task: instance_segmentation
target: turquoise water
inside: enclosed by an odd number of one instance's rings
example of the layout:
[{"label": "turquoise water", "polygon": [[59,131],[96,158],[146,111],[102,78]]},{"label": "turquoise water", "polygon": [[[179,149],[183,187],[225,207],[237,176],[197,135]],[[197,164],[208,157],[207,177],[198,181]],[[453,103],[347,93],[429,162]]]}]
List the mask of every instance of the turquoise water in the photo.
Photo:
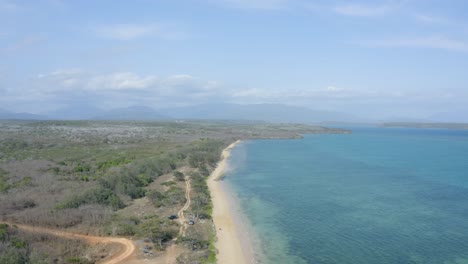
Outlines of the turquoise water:
[{"label": "turquoise water", "polygon": [[456,264],[468,263],[468,131],[366,128],[356,128],[351,135],[307,135],[303,140],[261,140],[244,142],[234,149],[229,162],[234,169],[228,174],[225,180],[239,198],[241,207],[258,237],[258,250],[265,254],[262,263],[324,263],[380,263],[429,263]]}]

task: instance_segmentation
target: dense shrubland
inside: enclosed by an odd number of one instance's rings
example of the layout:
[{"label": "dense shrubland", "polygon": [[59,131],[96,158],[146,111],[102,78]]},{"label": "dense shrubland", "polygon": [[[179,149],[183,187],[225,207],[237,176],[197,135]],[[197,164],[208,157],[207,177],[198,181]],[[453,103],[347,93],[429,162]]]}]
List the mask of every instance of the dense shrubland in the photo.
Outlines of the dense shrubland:
[{"label": "dense shrubland", "polygon": [[[0,224],[0,263],[10,264],[23,263],[43,264],[56,263],[81,263],[79,264],[95,263],[91,260],[82,256],[82,253],[88,249],[84,243],[78,240],[64,239],[42,234],[33,234],[20,231],[15,226],[4,224]],[[43,243],[45,241],[54,242],[55,247],[51,247]]]}]

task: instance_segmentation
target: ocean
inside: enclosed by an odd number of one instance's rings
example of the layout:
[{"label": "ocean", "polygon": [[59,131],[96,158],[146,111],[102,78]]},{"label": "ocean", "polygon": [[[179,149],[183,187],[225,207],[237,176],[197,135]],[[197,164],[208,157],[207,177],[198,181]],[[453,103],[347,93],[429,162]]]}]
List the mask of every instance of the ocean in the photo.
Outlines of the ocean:
[{"label": "ocean", "polygon": [[380,264],[413,263],[461,264],[468,263],[468,131],[433,129],[365,128],[352,128],[353,134],[321,135],[307,135],[302,139],[256,140],[244,142],[234,148],[228,161],[231,169],[227,174],[224,181],[238,201],[255,239],[255,246],[260,263],[282,264],[289,263],[310,263],[319,264],[344,263],[355,264],[372,263]]}]

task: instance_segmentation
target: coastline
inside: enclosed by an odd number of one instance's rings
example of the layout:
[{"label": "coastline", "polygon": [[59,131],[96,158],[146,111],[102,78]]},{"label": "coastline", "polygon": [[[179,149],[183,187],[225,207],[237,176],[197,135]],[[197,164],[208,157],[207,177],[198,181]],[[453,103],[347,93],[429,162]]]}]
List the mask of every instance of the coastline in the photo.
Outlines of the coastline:
[{"label": "coastline", "polygon": [[233,205],[225,187],[219,182],[227,168],[227,160],[230,155],[230,151],[242,141],[238,140],[230,145],[222,151],[221,158],[217,166],[208,179],[208,183],[213,205],[213,211],[212,216],[216,232],[216,238],[215,246],[217,251],[216,258],[218,264],[246,264],[255,263],[255,258],[253,253],[250,239],[243,236],[244,232],[243,227],[238,220],[237,211]]}]

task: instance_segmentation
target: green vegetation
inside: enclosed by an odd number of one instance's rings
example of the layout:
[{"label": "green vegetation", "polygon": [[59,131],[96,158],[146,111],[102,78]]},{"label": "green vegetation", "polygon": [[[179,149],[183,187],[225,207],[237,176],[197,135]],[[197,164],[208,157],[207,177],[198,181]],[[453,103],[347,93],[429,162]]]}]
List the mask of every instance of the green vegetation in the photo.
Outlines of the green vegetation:
[{"label": "green vegetation", "polygon": [[173,174],[176,179],[176,180],[180,181],[184,181],[185,179],[185,175],[181,172],[177,171],[176,170]]},{"label": "green vegetation", "polygon": [[162,220],[156,217],[147,220],[142,223],[140,227],[142,234],[143,235],[151,239],[155,243],[159,244],[160,249],[163,249],[163,243],[167,242],[177,236],[178,230],[174,223],[166,220]]},{"label": "green vegetation", "polygon": [[161,183],[162,186],[170,187],[171,186],[177,185],[178,184],[174,181],[169,181]]},{"label": "green vegetation", "polygon": [[218,161],[220,156],[221,151],[225,144],[223,141],[220,140],[204,139],[203,140],[196,142],[190,151],[189,158],[189,163],[191,167],[196,168],[200,168],[205,167],[208,165],[214,167]]},{"label": "green vegetation", "polygon": [[116,167],[127,164],[131,163],[135,158],[133,157],[117,157],[117,158],[101,162],[98,162],[96,165],[97,169],[101,171],[106,171],[110,168],[112,167]]},{"label": "green vegetation", "polygon": [[[85,264],[92,263],[91,261],[85,258],[77,256],[85,247],[80,242],[72,240],[61,240],[55,237],[49,237],[45,235],[34,235],[22,233],[14,227],[6,224],[0,224],[0,263],[11,264],[15,264],[32,263],[36,264],[57,263],[80,263]],[[50,254],[41,254],[34,249],[39,246],[46,239],[51,239],[61,243],[61,249],[67,249],[62,251],[62,256],[50,258]]]},{"label": "green vegetation", "polygon": [[208,255],[205,261],[203,262],[209,264],[216,263],[216,249],[214,245],[214,241],[211,241],[208,250]]},{"label": "green vegetation", "polygon": [[96,204],[107,205],[111,207],[115,210],[119,209],[124,207],[124,205],[120,198],[112,192],[112,190],[100,187],[89,190],[81,194],[71,197],[60,203],[56,207],[56,209],[74,208],[78,208],[82,205],[95,203]]},{"label": "green vegetation", "polygon": [[0,169],[0,192],[4,192],[3,193],[7,192],[10,188],[10,184],[8,182],[9,178],[6,171]]},{"label": "green vegetation", "polygon": [[203,175],[197,172],[191,174],[192,183],[192,187],[194,191],[195,195],[192,199],[192,210],[197,218],[203,218],[211,219],[212,207],[211,198],[207,184],[206,179],[210,174]]},{"label": "green vegetation", "polygon": [[168,190],[167,190],[163,193],[160,192],[155,190],[149,192],[147,195],[148,198],[155,207],[169,206],[173,206],[179,204],[185,203],[185,191],[182,189],[178,187],[172,186],[170,186]]},{"label": "green vegetation", "polygon": [[32,177],[28,177],[20,178],[16,180],[12,180],[8,175],[8,173],[0,168],[0,193],[5,193],[9,191],[10,189],[21,188],[26,187],[30,185],[32,181]]},{"label": "green vegetation", "polygon": [[166,198],[166,196],[160,192],[158,191],[152,190],[154,191],[149,192],[147,196],[149,200],[150,200],[155,207],[159,207],[163,206],[164,202]]}]

